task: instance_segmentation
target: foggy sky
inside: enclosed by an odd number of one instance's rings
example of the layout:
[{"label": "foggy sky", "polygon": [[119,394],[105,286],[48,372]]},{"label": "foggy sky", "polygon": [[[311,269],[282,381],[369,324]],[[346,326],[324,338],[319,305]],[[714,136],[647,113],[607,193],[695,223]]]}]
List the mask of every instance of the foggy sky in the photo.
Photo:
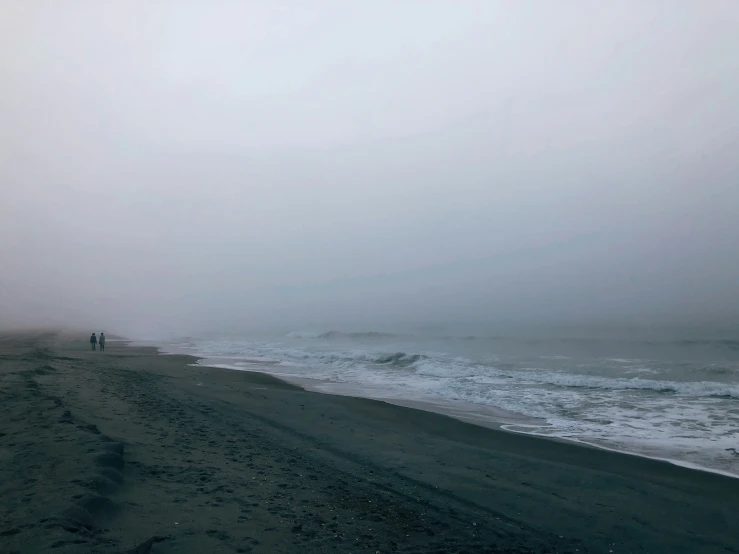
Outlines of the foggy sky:
[{"label": "foggy sky", "polygon": [[65,324],[141,336],[282,325],[286,328],[364,326],[409,322],[547,320],[739,313],[739,5],[734,1],[430,1],[426,0],[191,2],[0,0],[0,325]]}]

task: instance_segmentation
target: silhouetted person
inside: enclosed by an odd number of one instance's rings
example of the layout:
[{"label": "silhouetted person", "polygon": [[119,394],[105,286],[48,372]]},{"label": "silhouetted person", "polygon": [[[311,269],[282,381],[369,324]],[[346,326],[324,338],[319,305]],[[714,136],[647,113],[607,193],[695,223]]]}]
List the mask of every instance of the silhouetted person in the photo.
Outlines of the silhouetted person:
[{"label": "silhouetted person", "polygon": [[93,351],[96,350],[97,339],[95,333],[93,332],[91,336],[89,341],[91,345],[91,348]]},{"label": "silhouetted person", "polygon": [[101,352],[102,351],[104,351],[105,347],[105,336],[103,332],[101,332],[98,342],[99,342]]}]

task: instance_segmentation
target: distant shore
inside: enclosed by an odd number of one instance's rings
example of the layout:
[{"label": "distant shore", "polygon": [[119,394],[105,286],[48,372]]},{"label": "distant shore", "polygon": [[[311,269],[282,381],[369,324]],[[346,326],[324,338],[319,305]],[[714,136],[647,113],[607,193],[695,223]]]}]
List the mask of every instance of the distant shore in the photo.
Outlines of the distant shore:
[{"label": "distant shore", "polygon": [[29,332],[0,336],[0,397],[5,415],[0,424],[0,552],[129,552],[133,553],[260,552],[682,552],[686,553],[739,552],[739,480],[653,460],[471,425],[443,415],[373,400],[309,392],[264,374],[192,365],[197,359],[111,341],[105,353],[88,351],[84,336]]}]

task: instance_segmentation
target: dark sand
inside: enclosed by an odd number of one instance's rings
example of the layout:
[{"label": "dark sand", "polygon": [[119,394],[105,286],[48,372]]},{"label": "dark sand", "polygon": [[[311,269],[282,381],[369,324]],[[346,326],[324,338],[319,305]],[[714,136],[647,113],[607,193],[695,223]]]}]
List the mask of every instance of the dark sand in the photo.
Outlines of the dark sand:
[{"label": "dark sand", "polygon": [[0,553],[67,553],[366,552],[370,553],[497,552],[686,553],[739,552],[739,480],[686,469],[651,460],[476,427],[447,417],[374,401],[307,392],[261,374],[187,366],[192,358],[157,355],[154,350],[109,342],[105,353],[88,351],[85,334],[71,338],[51,333],[0,336]]}]

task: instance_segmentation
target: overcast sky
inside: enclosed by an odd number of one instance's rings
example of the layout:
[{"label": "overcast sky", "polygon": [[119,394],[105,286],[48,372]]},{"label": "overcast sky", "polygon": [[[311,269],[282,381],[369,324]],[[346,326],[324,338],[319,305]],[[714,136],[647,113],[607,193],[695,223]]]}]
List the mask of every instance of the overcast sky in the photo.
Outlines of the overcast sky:
[{"label": "overcast sky", "polygon": [[0,0],[0,324],[66,323],[139,335],[267,326],[370,326],[397,321],[545,320],[739,312],[739,3],[733,0],[503,1],[484,0],[164,1]]}]

